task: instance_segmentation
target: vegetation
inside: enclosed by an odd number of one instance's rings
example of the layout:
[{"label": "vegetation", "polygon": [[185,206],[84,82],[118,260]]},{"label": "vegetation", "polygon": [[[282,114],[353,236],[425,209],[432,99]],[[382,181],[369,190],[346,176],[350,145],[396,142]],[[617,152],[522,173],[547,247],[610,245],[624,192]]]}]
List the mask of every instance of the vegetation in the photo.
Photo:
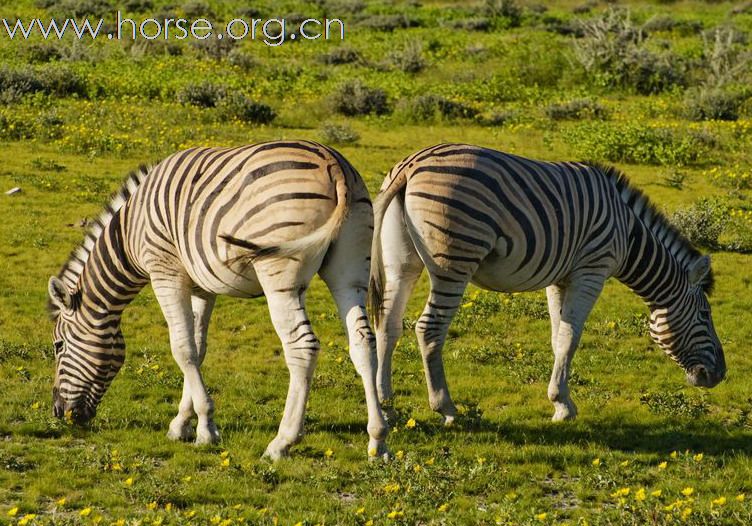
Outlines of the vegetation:
[{"label": "vegetation", "polygon": [[[275,48],[257,41],[154,42],[0,40],[0,393],[0,524],[283,525],[305,524],[666,525],[749,524],[752,520],[752,358],[746,350],[752,334],[750,255],[752,251],[752,114],[748,36],[752,28],[752,9],[740,2],[695,0],[611,2],[494,0],[472,2],[363,0],[201,1],[131,0],[121,3],[128,17],[209,16],[220,21],[235,17],[341,17],[346,23],[346,42],[289,40]],[[406,330],[395,355],[396,418],[389,442],[396,459],[387,463],[365,461],[365,404],[332,300],[318,279],[308,294],[308,309],[323,346],[308,411],[307,436],[288,460],[272,465],[258,458],[276,430],[284,402],[287,374],[263,299],[240,301],[221,297],[211,325],[205,375],[216,402],[222,444],[204,449],[166,441],[165,434],[180,397],[181,377],[170,355],[164,320],[149,289],[126,310],[123,327],[129,355],[90,428],[79,429],[51,418],[52,332],[45,310],[47,283],[82,237],[82,229],[129,170],[182,148],[204,145],[232,145],[281,138],[308,138],[335,144],[360,171],[374,195],[392,164],[423,147],[443,141],[470,142],[545,160],[592,160],[615,163],[713,257],[717,286],[710,303],[729,366],[728,380],[709,392],[685,386],[682,372],[651,343],[646,330],[646,310],[638,298],[618,283],[610,282],[588,323],[573,367],[571,386],[580,414],[577,421],[553,425],[546,387],[552,362],[545,293],[494,294],[470,288],[444,349],[448,379],[462,414],[454,428],[444,429],[427,405],[420,354],[412,330],[425,300],[426,282],[421,280],[406,313]],[[107,0],[18,0],[6,16],[110,16],[116,2]]]}]

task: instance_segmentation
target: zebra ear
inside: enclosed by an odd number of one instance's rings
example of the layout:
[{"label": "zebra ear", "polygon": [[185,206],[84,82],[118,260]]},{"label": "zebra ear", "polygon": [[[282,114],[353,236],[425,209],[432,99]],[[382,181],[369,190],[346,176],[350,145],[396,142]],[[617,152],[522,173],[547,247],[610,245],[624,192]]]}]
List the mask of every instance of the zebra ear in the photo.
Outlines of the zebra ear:
[{"label": "zebra ear", "polygon": [[53,276],[49,279],[48,290],[49,297],[52,304],[61,309],[70,310],[73,304],[71,296],[64,283],[59,279]]},{"label": "zebra ear", "polygon": [[689,267],[688,275],[691,286],[699,286],[708,276],[711,269],[711,262],[710,257],[706,255],[699,258]]}]

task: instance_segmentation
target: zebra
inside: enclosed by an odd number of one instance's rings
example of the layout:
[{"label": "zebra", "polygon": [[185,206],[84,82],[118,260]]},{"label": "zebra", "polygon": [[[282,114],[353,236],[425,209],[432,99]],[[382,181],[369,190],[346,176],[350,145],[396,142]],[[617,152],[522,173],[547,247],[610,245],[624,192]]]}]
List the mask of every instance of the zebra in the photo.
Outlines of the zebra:
[{"label": "zebra", "polygon": [[[316,272],[330,289],[348,334],[351,359],[364,384],[368,415],[369,457],[386,456],[387,425],[378,402],[375,380],[376,366],[375,341],[365,307],[369,274],[373,217],[370,196],[358,172],[336,150],[308,141],[277,141],[231,148],[199,147],[172,154],[151,168],[144,167],[129,176],[60,272],[49,280],[49,300],[54,321],[55,375],[53,393],[53,414],[82,424],[92,419],[105,392],[125,360],[125,343],[120,329],[122,312],[144,286],[150,283],[168,326],[172,354],[185,378],[178,414],[169,425],[170,440],[195,440],[197,444],[215,443],[220,439],[214,420],[214,407],[199,370],[205,355],[208,324],[218,294],[240,297],[266,297],[271,319],[283,347],[290,380],[284,412],[277,435],[267,447],[264,455],[276,461],[303,437],[305,408],[320,345],[304,308],[307,287]],[[195,413],[198,418],[195,435],[190,423]]]},{"label": "zebra", "polygon": [[457,414],[447,386],[441,354],[449,326],[461,302],[468,282],[492,291],[521,292],[546,288],[554,363],[547,394],[554,407],[554,422],[574,418],[578,412],[568,389],[569,367],[588,316],[608,277],[615,277],[644,299],[650,310],[649,332],[653,340],[685,370],[690,385],[712,387],[724,379],[726,368],[723,350],[712,321],[708,298],[714,281],[709,256],[701,255],[624,175],[615,168],[591,163],[543,162],[468,144],[440,144],[414,153],[396,165],[387,176],[374,203],[375,229],[368,305],[376,328],[378,361],[377,384],[380,401],[386,405],[392,398],[392,353],[401,334],[405,305],[424,266],[430,279],[430,294],[415,329],[422,356],[431,408],[443,415],[446,424],[451,424]]}]

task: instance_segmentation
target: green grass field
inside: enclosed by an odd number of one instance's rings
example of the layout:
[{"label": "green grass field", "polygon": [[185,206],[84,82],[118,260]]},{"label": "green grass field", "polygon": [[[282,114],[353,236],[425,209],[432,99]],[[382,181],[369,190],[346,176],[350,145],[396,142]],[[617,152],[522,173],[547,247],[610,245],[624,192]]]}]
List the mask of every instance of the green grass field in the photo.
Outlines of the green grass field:
[{"label": "green grass field", "polygon": [[[417,524],[744,525],[752,523],[752,311],[752,156],[752,104],[748,61],[752,8],[743,2],[691,1],[628,2],[631,17],[609,25],[603,43],[588,30],[607,15],[608,3],[561,0],[545,3],[358,0],[266,1],[251,3],[260,17],[335,16],[347,22],[346,41],[289,42],[274,48],[250,41],[227,47],[215,43],[146,43],[0,40],[0,191],[19,186],[21,193],[0,199],[0,524],[263,524]],[[240,144],[280,138],[306,138],[332,143],[357,167],[374,193],[391,165],[420,148],[444,141],[470,142],[541,159],[592,159],[617,164],[669,214],[679,210],[683,229],[712,253],[717,284],[710,303],[729,366],[727,380],[711,391],[686,386],[683,372],[651,343],[646,330],[647,308],[618,282],[610,282],[588,323],[573,366],[572,395],[581,413],[576,421],[554,425],[545,392],[552,363],[544,292],[509,296],[470,289],[444,349],[448,379],[462,416],[447,430],[429,409],[415,336],[408,329],[395,354],[396,421],[389,439],[393,462],[366,462],[365,402],[332,301],[319,279],[312,286],[307,303],[322,349],[307,413],[307,436],[289,458],[273,465],[259,459],[281,418],[288,373],[263,300],[220,299],[212,320],[204,374],[215,402],[222,443],[212,448],[169,442],[165,436],[179,399],[182,379],[170,355],[165,322],[148,287],[125,312],[123,326],[129,357],[88,428],[76,428],[51,417],[52,327],[45,309],[47,283],[83,236],[85,219],[93,217],[129,170],[187,146]],[[225,19],[252,12],[242,2],[125,1],[131,17],[170,13]],[[0,8],[4,18],[111,14],[114,8],[103,0],[24,0]],[[426,296],[423,280],[408,308],[405,325],[412,329]],[[264,125],[263,112],[250,102],[268,104],[277,117]],[[362,97],[366,110],[348,111],[340,103]],[[359,78],[355,96],[343,84]]]}]

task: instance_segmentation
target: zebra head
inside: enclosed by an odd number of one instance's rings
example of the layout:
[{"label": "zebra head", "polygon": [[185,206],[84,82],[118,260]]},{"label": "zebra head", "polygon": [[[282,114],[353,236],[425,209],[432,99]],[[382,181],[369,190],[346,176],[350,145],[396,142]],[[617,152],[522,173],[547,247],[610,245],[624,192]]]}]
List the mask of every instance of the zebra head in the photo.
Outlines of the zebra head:
[{"label": "zebra head", "polygon": [[713,325],[707,294],[713,282],[709,256],[701,256],[691,263],[686,276],[686,286],[680,288],[683,292],[664,305],[655,305],[651,306],[650,327],[650,335],[659,346],[686,371],[687,379],[692,386],[714,387],[724,378],[726,371],[725,359],[722,347]]},{"label": "zebra head", "polygon": [[54,337],[53,341],[56,365],[53,393],[53,413],[56,417],[69,419],[78,424],[84,424],[95,416],[97,407],[112,380],[123,364],[125,345],[118,324],[104,323],[82,309],[81,293],[71,293],[63,281],[54,277],[49,280],[49,297],[52,313],[55,319]]}]

